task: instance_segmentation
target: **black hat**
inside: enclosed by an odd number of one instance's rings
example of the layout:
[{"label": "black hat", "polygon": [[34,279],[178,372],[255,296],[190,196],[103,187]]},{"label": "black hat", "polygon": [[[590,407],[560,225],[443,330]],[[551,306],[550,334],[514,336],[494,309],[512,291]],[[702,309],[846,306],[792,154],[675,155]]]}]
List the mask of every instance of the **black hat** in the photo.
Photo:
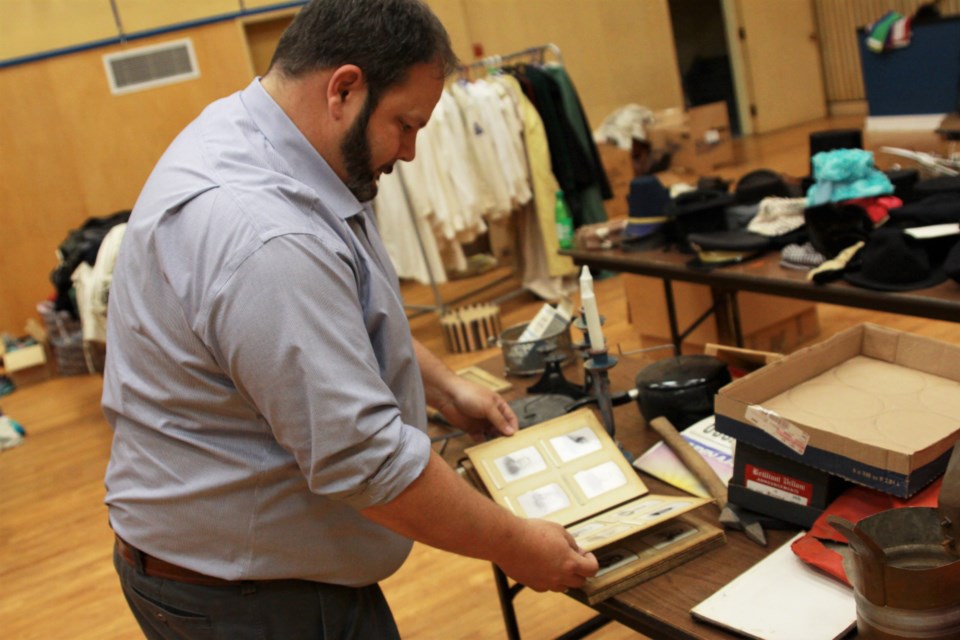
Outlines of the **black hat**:
[{"label": "black hat", "polygon": [[856,271],[852,270],[844,274],[845,280],[860,287],[883,291],[909,291],[934,286],[944,281],[947,277],[943,270],[931,266],[929,257],[921,241],[906,234],[900,229],[884,227],[873,232],[859,254],[860,269]]},{"label": "black hat", "polygon": [[931,178],[917,182],[914,186],[914,192],[916,196],[921,197],[937,194],[948,193],[960,193],[960,176],[941,176],[939,177]]},{"label": "black hat", "polygon": [[780,173],[767,169],[758,169],[750,172],[742,176],[736,183],[735,192],[737,202],[743,204],[750,204],[759,203],[764,197],[792,197],[793,195],[789,186]]},{"label": "black hat", "polygon": [[935,195],[931,195],[889,211],[890,222],[902,228],[906,228],[956,222],[960,222],[960,193],[942,193]]},{"label": "black hat", "polygon": [[948,254],[943,265],[943,269],[947,276],[960,284],[960,242],[957,242]]},{"label": "black hat", "polygon": [[888,170],[884,172],[894,187],[894,195],[903,201],[907,202],[914,198],[913,189],[919,179],[919,173],[917,169],[900,169]]},{"label": "black hat", "polygon": [[721,231],[726,229],[726,207],[734,203],[734,199],[732,195],[718,191],[696,189],[685,192],[672,199],[667,208],[667,213],[673,228],[674,239],[684,248],[688,247],[686,237],[691,233]]},{"label": "black hat", "polygon": [[717,191],[728,192],[730,187],[730,181],[718,176],[700,176],[697,181],[696,188]]},{"label": "black hat", "polygon": [[833,258],[844,249],[867,238],[873,228],[873,223],[866,211],[859,205],[830,202],[804,209],[804,218],[809,239],[816,250],[827,258]]}]

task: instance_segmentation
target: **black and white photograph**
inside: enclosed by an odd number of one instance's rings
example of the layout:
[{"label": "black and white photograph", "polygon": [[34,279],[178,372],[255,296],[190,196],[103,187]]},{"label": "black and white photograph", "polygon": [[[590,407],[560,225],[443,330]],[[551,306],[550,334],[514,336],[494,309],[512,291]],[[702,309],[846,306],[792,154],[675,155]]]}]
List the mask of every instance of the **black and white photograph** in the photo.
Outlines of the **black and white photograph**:
[{"label": "black and white photograph", "polygon": [[542,471],[547,469],[547,464],[536,447],[530,446],[495,459],[494,463],[505,482],[509,483]]},{"label": "black and white photograph", "polygon": [[516,498],[526,516],[532,518],[542,517],[569,507],[571,503],[570,498],[559,484],[552,483],[520,495]]},{"label": "black and white photograph", "polygon": [[602,449],[602,445],[594,432],[588,427],[584,427],[550,439],[550,443],[561,460],[565,463]]},{"label": "black and white photograph", "polygon": [[588,499],[601,495],[625,485],[627,480],[622,471],[614,462],[608,461],[598,466],[575,473],[574,478],[580,488]]}]

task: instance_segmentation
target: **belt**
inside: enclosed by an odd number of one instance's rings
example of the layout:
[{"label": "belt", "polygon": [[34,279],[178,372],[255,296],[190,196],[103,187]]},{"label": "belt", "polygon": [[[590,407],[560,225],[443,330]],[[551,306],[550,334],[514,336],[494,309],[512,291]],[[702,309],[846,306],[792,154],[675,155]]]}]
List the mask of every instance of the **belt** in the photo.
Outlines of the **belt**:
[{"label": "belt", "polygon": [[129,565],[135,568],[137,567],[137,556],[141,559],[143,573],[149,576],[181,582],[199,585],[225,587],[236,587],[241,585],[242,581],[231,581],[205,575],[170,563],[147,554],[132,546],[118,536],[115,536],[117,549],[122,559]]}]

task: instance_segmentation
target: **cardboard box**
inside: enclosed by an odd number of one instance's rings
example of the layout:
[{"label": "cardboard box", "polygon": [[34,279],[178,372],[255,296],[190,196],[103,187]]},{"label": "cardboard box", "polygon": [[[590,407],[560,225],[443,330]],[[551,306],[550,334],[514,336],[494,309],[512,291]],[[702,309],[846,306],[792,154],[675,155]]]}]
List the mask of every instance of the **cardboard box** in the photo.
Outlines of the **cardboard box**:
[{"label": "cardboard box", "polygon": [[[738,295],[741,324],[745,348],[776,353],[785,353],[818,336],[820,329],[816,303],[740,291]],[[670,342],[669,320],[663,282],[657,278],[627,274],[621,274],[628,305],[629,318],[646,347]],[[714,305],[709,286],[675,281],[672,286],[677,322],[682,332]],[[721,342],[715,318],[711,316],[687,336],[683,346],[686,352],[701,353],[705,344]]]},{"label": "cardboard box", "polygon": [[46,355],[45,349],[42,344],[34,344],[3,352],[3,367],[8,375],[17,387],[24,387],[50,378],[51,374]]},{"label": "cardboard box", "polygon": [[790,355],[722,388],[715,398],[716,428],[741,442],[859,484],[904,498],[910,497],[943,473],[960,429],[960,347],[872,324],[863,324]]},{"label": "cardboard box", "polygon": [[733,503],[756,513],[765,515],[809,529],[813,524],[823,513],[824,509],[798,505],[787,502],[753,491],[730,481],[728,488],[728,500]]},{"label": "cardboard box", "polygon": [[708,343],[704,348],[704,354],[717,358],[728,365],[732,378],[736,379],[763,367],[784,357],[781,353],[734,347],[712,343]]},{"label": "cardboard box", "polygon": [[[741,441],[736,444],[734,459],[734,468],[730,483],[731,487],[736,486],[730,497],[733,502],[748,509],[802,526],[809,527],[823,511],[848,485],[845,480],[822,471],[765,451]],[[739,500],[732,498],[733,494],[737,495]]]},{"label": "cardboard box", "polygon": [[627,199],[631,182],[634,177],[633,162],[630,151],[611,144],[599,143],[597,147],[602,165],[606,173],[614,198],[603,202],[608,219],[628,218],[629,212]]},{"label": "cardboard box", "polygon": [[736,161],[726,102],[721,101],[691,108],[685,112],[675,107],[654,113],[654,122],[647,127],[648,137],[653,149],[669,152],[671,156],[670,169],[703,175],[722,165],[731,164]]}]

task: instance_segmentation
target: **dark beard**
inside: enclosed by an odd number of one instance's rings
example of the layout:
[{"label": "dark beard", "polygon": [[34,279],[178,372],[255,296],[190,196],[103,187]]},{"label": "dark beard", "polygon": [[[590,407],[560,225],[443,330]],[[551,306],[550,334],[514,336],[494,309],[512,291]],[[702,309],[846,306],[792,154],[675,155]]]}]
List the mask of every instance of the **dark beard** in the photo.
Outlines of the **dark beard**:
[{"label": "dark beard", "polygon": [[346,175],[345,184],[360,202],[368,202],[376,196],[378,189],[372,164],[372,155],[367,134],[367,128],[376,104],[369,94],[357,118],[343,139],[340,149],[343,158]]}]

